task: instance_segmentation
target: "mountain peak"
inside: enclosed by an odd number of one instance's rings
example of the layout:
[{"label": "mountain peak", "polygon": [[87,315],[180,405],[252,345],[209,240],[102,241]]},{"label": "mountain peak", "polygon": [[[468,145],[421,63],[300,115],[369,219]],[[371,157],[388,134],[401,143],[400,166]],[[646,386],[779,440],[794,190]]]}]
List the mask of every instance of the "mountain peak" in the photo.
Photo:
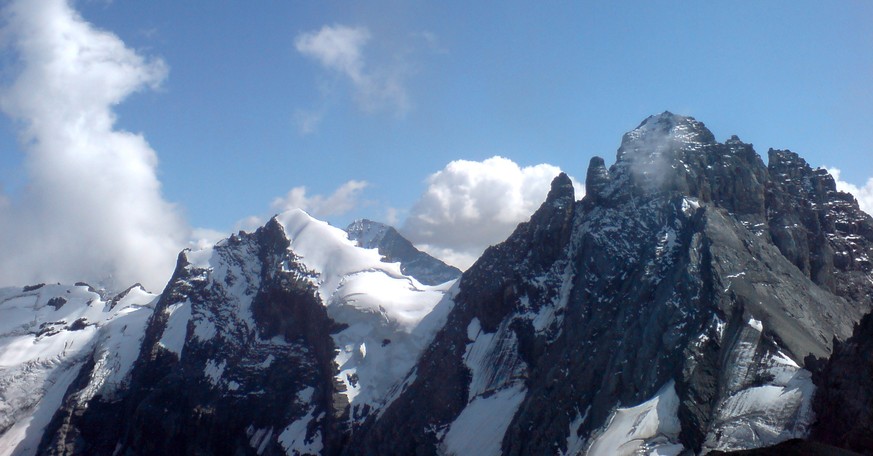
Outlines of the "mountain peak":
[{"label": "mountain peak", "polygon": [[637,127],[624,135],[617,159],[621,160],[628,152],[645,152],[649,154],[659,154],[671,149],[689,149],[694,150],[706,145],[715,143],[714,136],[706,126],[692,117],[674,114],[668,111],[660,114],[649,116]]},{"label": "mountain peak", "polygon": [[404,274],[414,277],[423,284],[430,285],[438,285],[460,277],[461,271],[419,250],[393,227],[382,223],[366,219],[360,219],[351,223],[346,229],[349,239],[354,242],[360,247],[371,249],[377,249],[385,262],[399,262],[401,270]]},{"label": "mountain peak", "polygon": [[393,228],[385,224],[367,219],[359,219],[352,222],[346,229],[350,239],[357,242],[361,247],[370,248],[376,248]]},{"label": "mountain peak", "polygon": [[556,176],[551,183],[550,190],[545,201],[555,204],[566,201],[571,204],[575,201],[575,192],[572,181],[566,173],[562,172]]},{"label": "mountain peak", "polygon": [[[763,190],[760,184],[765,177],[766,167],[749,144],[742,143],[736,135],[723,144],[716,141],[711,131],[702,123],[691,117],[665,112],[647,118],[637,127],[624,135],[614,164],[607,169],[602,159],[595,157],[590,163],[586,182],[588,201],[611,205],[635,196],[653,195],[672,192],[698,198],[704,201],[718,200],[726,192],[732,198],[737,191],[725,182],[736,182],[734,174],[738,173],[749,178],[740,180],[745,188],[742,193],[749,193],[758,196]],[[742,202],[744,212],[760,213],[764,210],[756,197],[752,209]]]}]

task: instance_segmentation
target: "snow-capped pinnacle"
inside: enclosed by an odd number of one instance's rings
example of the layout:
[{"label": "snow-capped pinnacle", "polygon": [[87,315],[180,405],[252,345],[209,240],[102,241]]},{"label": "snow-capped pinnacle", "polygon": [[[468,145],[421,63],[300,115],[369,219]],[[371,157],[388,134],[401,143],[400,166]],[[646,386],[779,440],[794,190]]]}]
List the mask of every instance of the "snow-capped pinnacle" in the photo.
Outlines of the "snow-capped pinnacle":
[{"label": "snow-capped pinnacle", "polygon": [[674,114],[668,111],[651,116],[646,119],[635,129],[625,134],[618,152],[618,160],[622,159],[628,152],[643,152],[649,154],[659,154],[672,149],[697,149],[706,144],[712,144],[716,142],[712,133],[706,128],[704,124],[691,117]]}]

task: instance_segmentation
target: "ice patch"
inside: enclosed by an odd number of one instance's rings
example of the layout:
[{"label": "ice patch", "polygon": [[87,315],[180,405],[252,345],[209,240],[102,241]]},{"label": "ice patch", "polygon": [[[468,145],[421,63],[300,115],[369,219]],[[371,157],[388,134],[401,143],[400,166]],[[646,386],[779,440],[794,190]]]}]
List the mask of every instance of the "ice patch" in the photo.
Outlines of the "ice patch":
[{"label": "ice patch", "polygon": [[74,382],[81,368],[81,363],[62,370],[57,377],[47,381],[45,393],[42,397],[32,413],[16,422],[0,436],[0,450],[17,456],[35,454],[45,429],[61,404],[69,386]]},{"label": "ice patch", "polygon": [[470,342],[474,342],[477,338],[481,331],[481,326],[478,318],[473,318],[468,325],[467,330],[467,338]]},{"label": "ice patch", "polygon": [[[747,328],[743,329],[732,359],[727,361],[729,366],[723,374],[729,379],[725,386],[725,396],[714,408],[714,416],[703,445],[704,452],[714,450],[740,450],[771,446],[789,439],[806,437],[814,418],[812,410],[812,399],[815,389],[810,372],[798,367],[796,362],[779,350],[762,359],[758,359],[755,354],[759,349],[762,335],[759,321],[751,319]],[[748,381],[757,377],[770,378],[765,384]]]},{"label": "ice patch", "polygon": [[[464,362],[471,373],[471,381],[469,386],[468,401],[471,401],[478,396],[502,388],[523,378],[526,368],[524,361],[519,358],[517,352],[517,337],[514,331],[508,328],[508,322],[504,321],[496,332],[489,334],[479,330],[473,342],[468,344],[465,351]],[[468,335],[476,328],[480,326],[478,319],[474,318],[468,326]]]},{"label": "ice patch", "polygon": [[734,450],[758,448],[774,445],[793,438],[803,438],[807,436],[811,425],[814,419],[811,402],[815,389],[809,372],[803,369],[797,369],[784,385],[772,384],[749,388],[741,391],[728,398],[719,405],[713,428],[718,430],[718,437],[712,434],[708,435],[704,445],[705,449]]},{"label": "ice patch", "polygon": [[684,448],[678,444],[678,435],[681,429],[677,414],[679,401],[672,379],[651,399],[634,407],[615,409],[605,429],[599,433],[587,450],[587,456],[628,456],[644,454],[678,455]]},{"label": "ice patch", "polygon": [[[152,313],[152,309],[148,307],[140,307],[136,305],[137,301],[133,300],[126,305],[120,305],[115,308],[116,316],[101,326],[97,335],[97,344],[94,354],[94,363],[89,384],[78,396],[78,400],[82,403],[99,394],[110,400],[121,387],[139,356],[141,346],[148,320]],[[148,302],[154,295],[149,295],[136,298],[141,302]]]},{"label": "ice patch", "polygon": [[472,341],[467,344],[464,357],[464,363],[471,373],[468,396],[468,404],[449,427],[442,442],[442,448],[446,455],[500,455],[502,438],[518,407],[524,399],[527,390],[524,384],[527,366],[517,355],[517,338],[514,331],[509,328],[511,320],[504,321],[493,334],[484,332],[478,319],[474,318],[467,326],[467,336]]},{"label": "ice patch", "polygon": [[669,253],[673,251],[677,245],[677,236],[674,229],[667,227],[661,236],[656,245],[655,249],[655,253],[656,257],[662,257],[665,253]]},{"label": "ice patch", "polygon": [[196,320],[194,324],[194,329],[193,336],[201,341],[207,341],[212,339],[217,333],[217,329],[215,325],[208,317],[204,317]]},{"label": "ice patch", "polygon": [[274,433],[273,428],[263,428],[257,429],[250,425],[246,430],[246,433],[249,438],[249,444],[251,448],[255,450],[256,454],[261,456],[271,441]]},{"label": "ice patch", "polygon": [[590,404],[586,409],[584,413],[581,414],[577,412],[576,418],[569,424],[569,431],[566,443],[567,451],[562,454],[567,456],[573,456],[583,454],[586,446],[587,439],[577,434],[577,432],[582,424],[586,421],[591,408]]},{"label": "ice patch", "polygon": [[296,455],[319,454],[323,448],[323,443],[321,433],[317,430],[308,437],[308,430],[310,422],[314,419],[321,419],[315,417],[315,408],[313,407],[307,415],[287,426],[279,435],[278,440],[288,455]]},{"label": "ice patch", "polygon": [[98,294],[83,286],[44,285],[39,287],[0,289],[0,429],[5,430],[0,437],[0,450],[19,448],[17,454],[32,454],[42,436],[42,429],[54,414],[70,384],[76,377],[85,360],[93,354],[94,364],[88,383],[75,398],[85,402],[98,393],[110,398],[129,371],[138,354],[146,322],[152,313],[151,305],[156,297],[137,287],[130,290],[112,306]]},{"label": "ice patch", "polygon": [[700,207],[699,201],[696,198],[686,197],[682,199],[682,212],[689,216],[692,212]]},{"label": "ice patch", "polygon": [[500,455],[502,441],[507,428],[526,394],[526,390],[522,384],[516,384],[508,388],[496,392],[488,397],[482,396],[476,398],[464,409],[451,425],[442,442],[443,446],[442,450],[448,455],[463,456],[470,455],[483,456]]},{"label": "ice patch", "polygon": [[763,332],[763,325],[761,321],[756,319],[752,317],[751,316],[748,322],[748,325],[759,332]]},{"label": "ice patch", "polygon": [[212,385],[217,386],[219,385],[225,369],[227,364],[225,360],[220,363],[218,363],[214,360],[211,359],[207,361],[204,371],[204,376],[209,380]]},{"label": "ice patch", "polygon": [[192,314],[190,302],[186,301],[181,303],[177,303],[169,306],[165,311],[169,316],[165,329],[159,343],[162,347],[174,353],[181,358],[182,351],[184,346],[187,332],[187,327]]},{"label": "ice patch", "polygon": [[268,368],[272,363],[275,359],[274,355],[273,354],[269,354],[265,360],[259,365],[259,367],[264,368]]},{"label": "ice patch", "polygon": [[214,249],[213,247],[207,247],[207,248],[190,251],[190,250],[185,253],[186,258],[192,267],[200,269],[209,269]]}]

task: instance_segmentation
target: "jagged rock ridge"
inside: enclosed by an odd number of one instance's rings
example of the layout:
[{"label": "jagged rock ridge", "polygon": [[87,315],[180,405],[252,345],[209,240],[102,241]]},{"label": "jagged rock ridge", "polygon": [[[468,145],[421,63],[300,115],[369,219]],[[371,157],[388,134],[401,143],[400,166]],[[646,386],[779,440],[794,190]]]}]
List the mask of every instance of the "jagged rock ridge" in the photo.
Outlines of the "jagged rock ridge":
[{"label": "jagged rock ridge", "polygon": [[[0,310],[10,317],[3,347],[22,342],[50,348],[39,352],[5,350],[0,357],[15,368],[0,371],[0,442],[16,442],[15,454],[608,454],[677,454],[762,447],[809,435],[839,445],[866,450],[870,398],[858,376],[869,376],[869,365],[856,363],[869,352],[870,317],[849,338],[857,321],[873,307],[873,222],[824,170],[814,170],[791,151],[770,150],[766,166],[751,146],[734,137],[720,144],[700,121],[667,113],[651,117],[624,136],[613,166],[596,156],[588,167],[585,198],[576,202],[570,178],[558,175],[542,207],[503,243],[492,247],[456,282],[426,286],[432,267],[410,268],[409,248],[381,225],[350,226],[350,236],[297,210],[278,216],[254,233],[234,235],[211,248],[180,253],[175,274],[159,298],[135,288],[111,300],[80,287],[32,287],[0,293]],[[45,383],[43,399],[10,394],[22,375]],[[816,413],[834,425],[814,427]],[[822,392],[813,403],[814,380]],[[87,341],[69,351],[68,341]],[[21,317],[36,310],[37,320]]]},{"label": "jagged rock ridge", "polygon": [[787,151],[770,151],[767,167],[750,146],[735,137],[718,144],[703,124],[691,118],[665,113],[650,118],[624,137],[614,165],[607,169],[602,158],[593,158],[587,175],[585,199],[575,203],[565,177],[558,178],[544,206],[503,244],[489,250],[462,277],[454,309],[446,325],[423,356],[405,390],[349,448],[352,454],[619,454],[753,448],[808,435],[814,419],[811,402],[814,388],[805,358],[830,356],[832,339],[845,340],[857,320],[871,308],[870,221],[850,195],[836,192],[833,179]]}]

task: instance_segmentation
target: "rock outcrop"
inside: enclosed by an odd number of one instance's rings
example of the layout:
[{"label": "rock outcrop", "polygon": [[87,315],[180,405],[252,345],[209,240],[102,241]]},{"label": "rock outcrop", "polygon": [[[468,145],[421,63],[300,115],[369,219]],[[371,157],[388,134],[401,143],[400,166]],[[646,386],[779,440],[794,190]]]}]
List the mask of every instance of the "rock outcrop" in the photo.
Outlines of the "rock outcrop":
[{"label": "rock outcrop", "polygon": [[834,353],[821,372],[816,375],[817,392],[814,403],[814,407],[818,420],[812,436],[817,440],[866,454],[873,454],[873,314],[868,314],[857,327],[853,336],[846,341],[835,343]]}]

